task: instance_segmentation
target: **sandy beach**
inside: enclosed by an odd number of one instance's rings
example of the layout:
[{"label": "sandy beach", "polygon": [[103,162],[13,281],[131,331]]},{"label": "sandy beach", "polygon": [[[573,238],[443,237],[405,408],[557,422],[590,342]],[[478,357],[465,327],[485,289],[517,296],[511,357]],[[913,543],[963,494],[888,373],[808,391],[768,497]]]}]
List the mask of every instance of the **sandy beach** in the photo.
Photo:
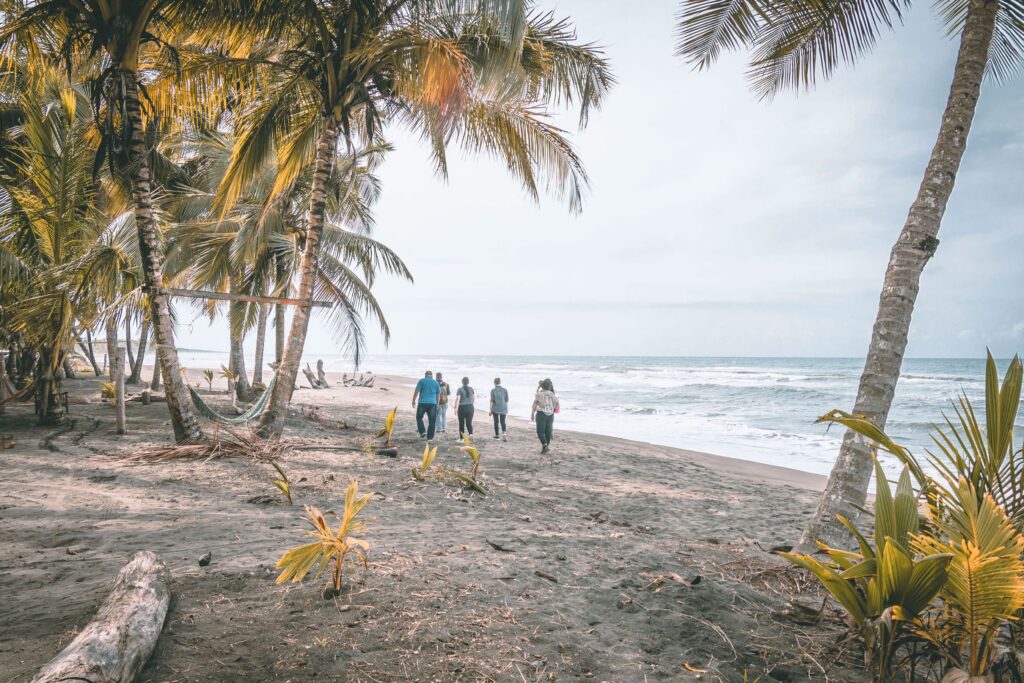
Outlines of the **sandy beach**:
[{"label": "sandy beach", "polygon": [[[0,419],[0,433],[10,434],[17,445],[0,453],[0,668],[3,681],[26,681],[89,621],[120,567],[139,549],[157,552],[173,573],[173,598],[163,633],[140,681],[448,681],[859,680],[849,655],[834,645],[843,628],[832,608],[805,619],[798,606],[820,609],[823,600],[806,578],[766,550],[793,542],[825,481],[814,475],[702,453],[561,430],[556,419],[553,452],[542,457],[530,422],[511,420],[508,442],[491,441],[490,420],[478,400],[477,435],[485,497],[436,481],[415,481],[409,472],[423,454],[410,403],[413,379],[379,375],[374,388],[342,387],[331,373],[332,389],[297,389],[285,439],[296,447],[279,461],[293,482],[295,505],[289,507],[269,482],[275,471],[267,464],[239,458],[140,464],[129,460],[142,446],[170,441],[166,405],[128,403],[128,435],[115,435],[113,408],[99,401],[99,379],[70,380],[71,412],[63,425],[42,432],[27,405],[10,407]],[[321,597],[324,580],[277,587],[273,565],[286,549],[303,542],[302,504],[337,510],[350,480],[376,494],[366,510],[370,567],[352,572],[343,595],[332,601]],[[363,447],[396,404],[398,458],[369,455]],[[448,434],[439,436],[439,465],[468,470],[450,420]],[[206,398],[223,410],[231,404],[220,379]],[[318,405],[322,425],[303,419],[301,409]],[[205,387],[198,370],[191,370],[190,382]],[[213,557],[208,567],[196,562],[206,552]],[[334,428],[340,418],[351,428]]]}]

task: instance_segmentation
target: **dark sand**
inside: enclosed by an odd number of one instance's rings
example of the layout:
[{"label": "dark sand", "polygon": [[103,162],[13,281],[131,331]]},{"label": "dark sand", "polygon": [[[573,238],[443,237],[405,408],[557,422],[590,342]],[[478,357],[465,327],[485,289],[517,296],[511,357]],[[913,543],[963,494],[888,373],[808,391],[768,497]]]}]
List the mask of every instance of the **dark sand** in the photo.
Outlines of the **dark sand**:
[{"label": "dark sand", "polygon": [[[65,426],[36,428],[30,407],[12,407],[0,419],[0,433],[12,433],[17,445],[0,456],[0,681],[26,681],[91,619],[120,567],[139,549],[155,550],[172,570],[174,595],[163,635],[140,681],[515,681],[862,680],[854,660],[833,645],[844,629],[830,608],[817,624],[800,623],[784,615],[789,599],[820,607],[821,599],[805,577],[762,549],[792,542],[816,501],[822,478],[744,461],[557,429],[552,454],[541,457],[531,425],[512,421],[509,443],[491,441],[486,411],[478,412],[481,474],[492,495],[481,497],[435,481],[415,482],[409,472],[423,454],[409,406],[411,386],[401,378],[379,378],[375,389],[297,390],[286,438],[354,448],[350,450],[295,450],[280,462],[294,483],[296,506],[286,506],[268,482],[275,472],[266,464],[230,459],[137,465],[125,460],[142,445],[170,440],[165,404],[128,404],[129,436],[115,436],[112,408],[98,403],[98,380],[69,381],[75,403]],[[288,547],[304,542],[302,504],[338,510],[346,486],[353,477],[363,490],[379,492],[367,508],[370,569],[351,572],[346,592],[335,601],[321,598],[324,581],[276,587],[274,563]],[[359,449],[398,403],[398,459],[367,455]],[[300,406],[316,403],[325,418],[345,418],[355,430],[323,429],[301,418]],[[439,465],[468,470],[469,458],[458,452],[451,429],[440,444]],[[203,569],[196,560],[208,551],[214,560]],[[227,396],[215,389],[212,398],[227,406]],[[271,503],[246,502],[265,493]]]}]

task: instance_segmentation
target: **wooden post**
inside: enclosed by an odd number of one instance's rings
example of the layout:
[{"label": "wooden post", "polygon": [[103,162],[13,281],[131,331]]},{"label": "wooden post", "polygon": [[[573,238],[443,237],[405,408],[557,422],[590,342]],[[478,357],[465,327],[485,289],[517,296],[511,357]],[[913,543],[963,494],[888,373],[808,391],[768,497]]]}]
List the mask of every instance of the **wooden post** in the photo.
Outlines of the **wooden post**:
[{"label": "wooden post", "polygon": [[126,433],[125,396],[125,369],[124,365],[125,355],[125,350],[117,347],[114,351],[113,369],[115,380],[116,430],[117,434],[122,435]]}]

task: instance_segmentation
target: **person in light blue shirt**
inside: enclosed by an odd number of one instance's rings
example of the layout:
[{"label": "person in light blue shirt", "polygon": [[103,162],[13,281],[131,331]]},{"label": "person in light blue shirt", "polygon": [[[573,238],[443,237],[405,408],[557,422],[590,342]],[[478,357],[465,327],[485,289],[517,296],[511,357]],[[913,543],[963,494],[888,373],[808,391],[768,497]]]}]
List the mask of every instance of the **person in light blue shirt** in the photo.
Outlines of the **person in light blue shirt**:
[{"label": "person in light blue shirt", "polygon": [[[434,440],[437,414],[437,405],[441,389],[439,383],[433,379],[432,371],[426,370],[424,377],[416,385],[412,401],[412,405],[416,412],[416,418],[417,428],[421,439],[426,439],[430,442]],[[428,419],[426,429],[423,419],[425,415]]]}]

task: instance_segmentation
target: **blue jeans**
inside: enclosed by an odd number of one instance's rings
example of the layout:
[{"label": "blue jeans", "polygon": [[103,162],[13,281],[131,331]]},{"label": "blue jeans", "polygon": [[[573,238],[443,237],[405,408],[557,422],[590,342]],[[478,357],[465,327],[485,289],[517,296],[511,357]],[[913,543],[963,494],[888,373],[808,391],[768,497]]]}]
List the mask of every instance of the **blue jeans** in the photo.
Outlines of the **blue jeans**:
[{"label": "blue jeans", "polygon": [[[429,440],[433,440],[435,435],[435,431],[437,412],[437,404],[418,403],[416,417],[417,426],[420,436],[426,435]],[[425,414],[428,418],[428,424],[425,430],[423,419]]]},{"label": "blue jeans", "polygon": [[446,421],[447,403],[443,404],[438,404],[437,409],[437,430],[441,432],[446,431]]}]

